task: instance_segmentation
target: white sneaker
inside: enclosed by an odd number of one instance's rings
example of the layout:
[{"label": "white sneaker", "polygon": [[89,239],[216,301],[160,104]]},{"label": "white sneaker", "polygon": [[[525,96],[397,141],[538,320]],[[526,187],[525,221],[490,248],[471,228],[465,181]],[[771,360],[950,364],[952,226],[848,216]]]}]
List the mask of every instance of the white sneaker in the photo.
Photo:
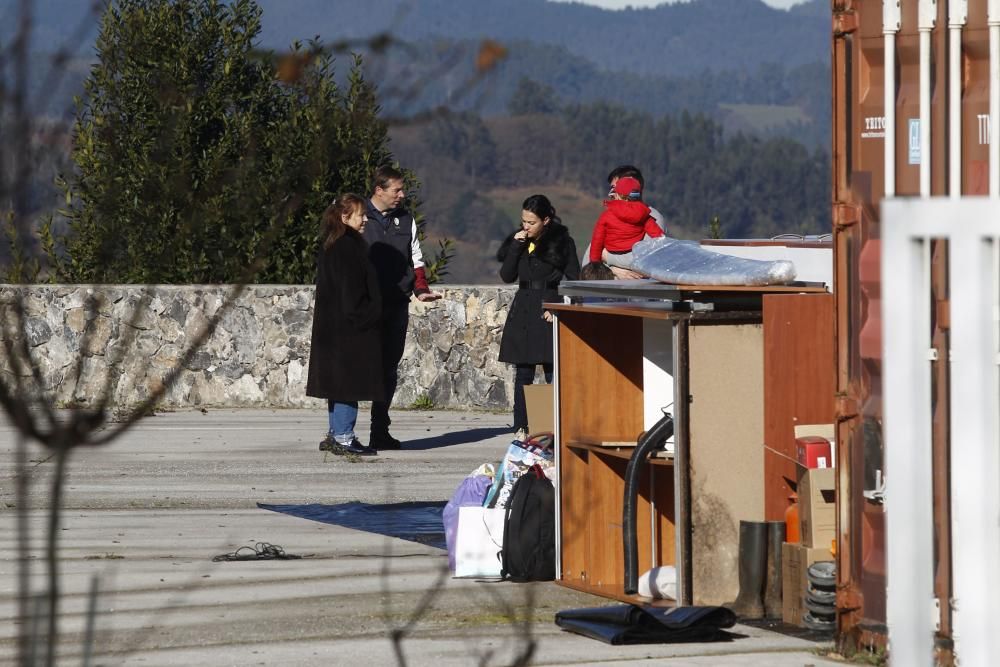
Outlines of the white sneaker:
[{"label": "white sneaker", "polygon": [[522,428],[516,431],[515,436],[515,440],[519,442],[524,442],[528,439],[528,435],[527,430]]}]

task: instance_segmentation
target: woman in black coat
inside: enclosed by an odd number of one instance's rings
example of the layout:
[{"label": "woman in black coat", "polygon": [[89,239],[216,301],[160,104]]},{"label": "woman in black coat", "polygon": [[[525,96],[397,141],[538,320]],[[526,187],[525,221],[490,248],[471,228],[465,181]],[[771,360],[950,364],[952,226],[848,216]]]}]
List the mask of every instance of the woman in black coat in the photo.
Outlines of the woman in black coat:
[{"label": "woman in black coat", "polygon": [[379,327],[381,301],[376,276],[368,258],[368,246],[360,234],[366,222],[364,200],[357,195],[347,194],[335,201],[323,214],[325,237],[318,255],[314,314],[306,393],[310,396],[328,399],[329,430],[319,449],[341,454],[375,455],[377,451],[360,443],[354,432],[358,411],[358,400],[383,400],[384,394],[381,367],[382,356]]},{"label": "woman in black coat", "polygon": [[537,364],[542,364],[547,383],[552,381],[553,360],[551,314],[543,308],[543,301],[560,301],[556,287],[562,279],[576,280],[579,276],[580,267],[575,244],[566,227],[561,224],[550,201],[544,195],[532,195],[523,202],[520,229],[507,238],[500,247],[496,258],[501,262],[500,277],[506,283],[519,282],[519,288],[510,307],[500,346],[499,360],[515,365],[513,420],[517,438],[523,440],[528,428],[523,385],[533,383]]}]

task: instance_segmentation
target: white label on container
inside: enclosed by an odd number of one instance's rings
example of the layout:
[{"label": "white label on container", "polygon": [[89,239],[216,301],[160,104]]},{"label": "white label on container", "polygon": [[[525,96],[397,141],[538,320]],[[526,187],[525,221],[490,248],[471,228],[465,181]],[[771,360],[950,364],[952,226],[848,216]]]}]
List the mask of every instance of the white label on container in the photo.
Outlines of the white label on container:
[{"label": "white label on container", "polygon": [[908,163],[911,165],[916,165],[921,163],[921,156],[920,119],[911,118],[909,121],[908,131],[909,136],[908,145]]},{"label": "white label on container", "polygon": [[827,468],[827,461],[826,457],[817,457],[817,467],[823,469]]},{"label": "white label on container", "polygon": [[878,117],[864,117],[864,130],[861,135],[862,138],[885,138],[885,116],[880,116]]}]

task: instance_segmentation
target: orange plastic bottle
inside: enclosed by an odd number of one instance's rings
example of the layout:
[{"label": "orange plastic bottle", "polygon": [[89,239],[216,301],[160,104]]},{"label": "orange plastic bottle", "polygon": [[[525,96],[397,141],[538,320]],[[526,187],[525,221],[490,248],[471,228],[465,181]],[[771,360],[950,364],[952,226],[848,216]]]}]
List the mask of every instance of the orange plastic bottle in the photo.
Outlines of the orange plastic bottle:
[{"label": "orange plastic bottle", "polygon": [[800,531],[799,516],[797,500],[797,494],[793,493],[788,498],[790,504],[785,513],[786,537],[786,542],[796,544],[800,542]]}]

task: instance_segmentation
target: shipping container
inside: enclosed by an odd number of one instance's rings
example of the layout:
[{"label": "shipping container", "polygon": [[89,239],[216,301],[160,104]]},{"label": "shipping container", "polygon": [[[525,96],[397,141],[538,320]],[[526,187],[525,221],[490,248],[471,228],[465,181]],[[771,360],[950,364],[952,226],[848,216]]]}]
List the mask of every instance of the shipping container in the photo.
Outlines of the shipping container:
[{"label": "shipping container", "polygon": [[[882,272],[893,268],[880,266],[880,202],[887,197],[996,195],[1000,168],[989,138],[1000,112],[1000,85],[990,88],[990,50],[1000,48],[1000,1],[986,0],[832,0],[833,169],[833,208],[837,359],[836,398],[838,474],[838,628],[840,641],[849,648],[886,644],[886,517],[880,484],[893,473],[884,467],[882,388],[882,301],[894,296],[882,293]],[[933,486],[935,593],[940,605],[937,635],[938,663],[952,665],[952,600],[949,477],[949,301],[945,241],[938,241],[931,249],[931,279],[927,298],[931,306],[932,350],[928,351],[933,382],[932,446],[934,467]]]}]

